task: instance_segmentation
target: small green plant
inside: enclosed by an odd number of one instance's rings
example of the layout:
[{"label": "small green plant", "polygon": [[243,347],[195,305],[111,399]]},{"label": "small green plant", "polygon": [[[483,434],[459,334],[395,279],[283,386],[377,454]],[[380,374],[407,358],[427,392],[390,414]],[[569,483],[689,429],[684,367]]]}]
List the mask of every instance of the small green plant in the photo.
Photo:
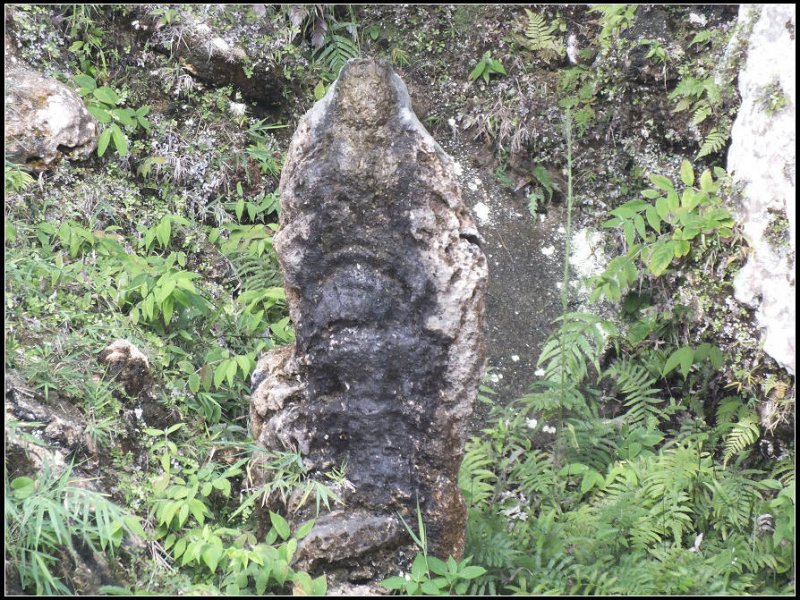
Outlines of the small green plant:
[{"label": "small green plant", "polygon": [[645,56],[646,59],[651,59],[658,64],[665,64],[667,60],[667,56],[666,51],[658,40],[643,39],[638,42],[639,45],[649,46],[648,52]]},{"label": "small green plant", "polygon": [[631,26],[634,22],[637,5],[615,4],[599,4],[592,6],[591,11],[600,14],[598,21],[601,27],[601,31],[599,35],[599,41],[602,49],[606,49],[610,48],[613,38],[620,33]]},{"label": "small green plant", "polygon": [[761,93],[760,103],[767,115],[771,116],[785,107],[788,103],[788,99],[781,86],[779,81],[775,81],[765,87]]},{"label": "small green plant", "polygon": [[138,127],[150,132],[150,124],[146,117],[150,110],[148,106],[143,106],[135,110],[131,108],[124,107],[124,102],[118,93],[108,86],[98,86],[96,80],[88,75],[81,74],[74,77],[75,82],[79,87],[79,93],[86,101],[87,109],[104,127],[98,139],[97,152],[98,156],[103,156],[110,142],[113,142],[119,156],[124,156],[128,153],[129,145],[129,140],[125,131],[133,133]]},{"label": "small green plant", "polygon": [[549,25],[543,16],[526,8],[527,22],[524,32],[525,36],[522,41],[523,45],[530,50],[538,53],[548,64],[551,60],[561,58],[566,54],[566,49],[562,39],[554,36],[554,33],[559,30],[558,22],[554,22]]},{"label": "small green plant", "polygon": [[[359,57],[361,53],[359,45],[356,24],[352,22],[330,22],[324,43],[319,49],[314,58],[315,62],[324,67],[323,78],[329,82],[334,81],[338,76],[341,69],[348,60]],[[342,35],[346,31],[351,35]]]},{"label": "small green plant", "polygon": [[[725,171],[715,167],[716,181],[709,170],[705,170],[699,178],[699,186],[695,186],[695,173],[690,163],[684,159],[681,169],[681,180],[684,185],[681,194],[667,177],[651,174],[650,179],[654,186],[641,192],[644,199],[632,200],[611,211],[612,218],[602,225],[607,228],[621,229],[628,253],[612,260],[603,274],[592,280],[594,287],[593,300],[602,296],[618,301],[623,293],[639,276],[634,262],[639,258],[654,277],[662,276],[674,259],[688,255],[693,246],[700,242],[698,249],[702,253],[711,237],[727,238],[732,235],[733,219],[719,195]],[[662,233],[662,225],[668,229]]]},{"label": "small green plant", "polygon": [[62,573],[68,573],[70,569],[60,569],[59,564],[65,561],[77,562],[76,541],[84,544],[94,552],[102,552],[113,558],[125,535],[147,538],[138,519],[107,499],[104,495],[82,487],[71,476],[71,465],[61,473],[54,472],[46,463],[37,479],[21,475],[9,481],[5,474],[5,539],[7,556],[17,568],[21,587],[27,593],[46,594],[70,594],[73,581],[63,579]]},{"label": "small green plant", "polygon": [[34,179],[26,172],[22,170],[21,166],[10,162],[6,159],[5,164],[5,192],[6,194],[25,190],[34,183]]},{"label": "small green plant", "polygon": [[411,63],[408,54],[405,50],[399,47],[394,47],[391,53],[391,57],[392,63],[400,67],[408,67]]},{"label": "small green plant", "polygon": [[673,112],[691,111],[692,115],[691,124],[697,126],[704,122],[713,115],[717,115],[717,122],[707,132],[704,137],[699,151],[695,158],[696,160],[718,152],[723,148],[729,136],[730,125],[729,120],[719,115],[722,102],[722,89],[714,80],[712,76],[703,79],[687,76],[681,80],[673,91],[668,96],[670,100],[677,101]]},{"label": "small green plant", "polygon": [[469,80],[474,81],[481,77],[488,84],[492,75],[507,75],[505,69],[500,61],[493,58],[488,50],[469,75]]},{"label": "small green plant", "polygon": [[427,540],[420,506],[417,502],[418,536],[400,515],[401,521],[414,542],[420,550],[413,561],[410,573],[405,576],[397,576],[388,578],[380,584],[390,590],[402,591],[407,595],[462,595],[466,593],[471,581],[485,574],[487,570],[482,567],[470,565],[471,556],[459,562],[450,556],[446,562],[428,554]]}]

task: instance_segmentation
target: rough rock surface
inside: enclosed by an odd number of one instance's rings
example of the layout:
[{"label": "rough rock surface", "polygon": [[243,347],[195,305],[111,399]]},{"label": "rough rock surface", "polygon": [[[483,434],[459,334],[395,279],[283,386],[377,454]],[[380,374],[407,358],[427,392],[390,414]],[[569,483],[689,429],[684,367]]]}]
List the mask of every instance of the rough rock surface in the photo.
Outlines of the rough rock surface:
[{"label": "rough rock surface", "polygon": [[99,362],[108,364],[112,373],[123,386],[127,394],[131,396],[137,396],[150,383],[149,368],[149,362],[146,356],[137,347],[126,340],[116,340],[108,345],[101,353],[99,357]]},{"label": "rough rock surface", "polygon": [[97,122],[86,109],[80,97],[63,84],[51,78],[46,77],[25,66],[16,58],[7,56],[4,78],[5,88],[5,155],[7,159],[36,171],[43,171],[52,168],[64,155],[76,159],[86,159],[95,149],[99,132]]},{"label": "rough rock surface", "polygon": [[411,110],[406,86],[385,62],[363,59],[348,62],[326,96],[303,117],[291,142],[281,181],[282,221],[274,243],[284,275],[290,313],[296,327],[296,345],[274,351],[261,359],[256,375],[263,380],[253,394],[250,417],[254,435],[260,444],[270,449],[295,448],[303,454],[306,466],[317,472],[346,465],[345,509],[325,516],[298,549],[298,560],[309,566],[361,566],[349,579],[362,581],[386,574],[395,562],[385,552],[409,543],[395,513],[412,516],[418,499],[434,555],[462,555],[467,511],[456,482],[468,425],[484,362],[484,301],[487,266],[476,227],[462,201],[451,160],[426,131]]},{"label": "rough rock surface", "polygon": [[[757,321],[763,329],[764,350],[793,375],[796,367],[795,217],[796,177],[796,118],[795,37],[796,10],[794,5],[752,6],[741,5],[740,22],[752,17],[750,10],[758,11],[755,24],[748,41],[747,60],[739,76],[739,87],[742,103],[731,133],[732,140],[728,156],[728,169],[743,186],[743,201],[737,211],[751,249],[747,262],[735,279],[735,295],[739,301],[757,308]],[[775,237],[768,234],[777,225],[789,235],[780,243],[775,243]]]},{"label": "rough rock surface", "polygon": [[192,75],[202,80],[218,86],[232,84],[248,99],[272,105],[279,103],[282,99],[281,92],[285,83],[283,76],[272,61],[262,56],[253,55],[209,24],[187,10],[182,10],[176,24],[164,26],[148,7],[144,5],[138,10],[132,12],[142,20],[134,20],[135,28],[155,30],[156,47],[179,58],[185,70]]}]

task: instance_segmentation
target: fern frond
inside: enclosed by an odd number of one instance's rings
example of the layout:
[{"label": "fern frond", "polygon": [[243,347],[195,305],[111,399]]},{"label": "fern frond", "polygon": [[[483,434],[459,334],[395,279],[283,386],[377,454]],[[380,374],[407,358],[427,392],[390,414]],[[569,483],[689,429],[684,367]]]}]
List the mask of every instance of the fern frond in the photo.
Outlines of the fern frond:
[{"label": "fern frond", "polygon": [[747,534],[752,530],[753,520],[757,514],[757,508],[763,500],[758,482],[753,479],[754,475],[763,475],[760,471],[750,470],[738,472],[726,471],[723,477],[705,483],[706,487],[712,492],[712,514],[715,520],[715,529],[720,532],[725,540],[733,532]]},{"label": "fern frond", "polygon": [[704,103],[695,109],[695,110],[691,121],[693,125],[697,125],[703,122],[711,113],[711,107]]},{"label": "fern frond", "polygon": [[784,487],[788,487],[794,484],[795,480],[795,472],[796,468],[793,456],[788,455],[777,461],[770,476],[780,481]]},{"label": "fern frond", "polygon": [[554,377],[548,380],[538,380],[531,385],[532,391],[517,400],[526,409],[520,412],[520,416],[530,413],[539,414],[546,418],[551,418],[555,413],[566,410],[578,415],[584,416],[589,414],[589,406],[582,390],[575,382],[569,380],[562,386],[559,380]]},{"label": "fern frond", "polygon": [[334,33],[330,33],[324,47],[320,49],[316,58],[316,62],[324,64],[329,72],[334,77],[338,77],[339,72],[347,61],[360,55],[360,51],[354,42],[350,38]]},{"label": "fern frond", "polygon": [[548,25],[545,19],[539,14],[525,8],[528,20],[525,33],[530,50],[540,50],[550,47],[554,41],[552,34],[553,26]]},{"label": "fern frond", "polygon": [[728,132],[714,127],[705,138],[698,153],[695,158],[699,159],[718,152],[724,147],[728,137]]},{"label": "fern frond", "polygon": [[617,455],[618,447],[618,441],[614,425],[608,422],[599,420],[595,418],[586,419],[570,419],[567,423],[567,431],[570,436],[568,446],[565,457],[567,462],[571,462],[584,464],[604,474]]},{"label": "fern frond", "polygon": [[536,499],[551,492],[556,482],[556,476],[552,462],[552,456],[540,450],[532,450],[526,455],[524,460],[516,463],[509,473],[509,481],[514,483],[528,498]]},{"label": "fern frond", "polygon": [[624,404],[628,409],[625,418],[630,425],[643,424],[653,427],[666,418],[667,414],[659,405],[663,403],[662,399],[658,397],[660,390],[654,386],[656,380],[647,370],[629,359],[624,358],[614,362],[605,375],[612,378],[619,390],[624,396]]},{"label": "fern frond", "polygon": [[469,554],[473,556],[473,562],[486,567],[506,569],[512,567],[518,554],[508,533],[506,520],[494,515],[487,514],[472,508],[469,512],[466,543],[466,548]]},{"label": "fern frond", "polygon": [[279,287],[283,285],[283,278],[278,266],[276,258],[272,252],[266,255],[256,256],[246,252],[235,251],[228,256],[234,272],[226,283],[232,287],[237,288],[242,292],[273,287]]},{"label": "fern frond", "polygon": [[587,365],[592,364],[597,372],[601,372],[600,359],[606,347],[607,342],[615,339],[618,335],[618,330],[612,323],[592,313],[566,313],[556,320],[562,322],[558,330],[552,334],[544,344],[536,367],[544,366],[544,380],[562,382],[562,370],[565,370],[565,380],[578,383],[584,379],[588,373]]},{"label": "fern frond", "polygon": [[748,447],[756,443],[761,432],[758,426],[758,416],[751,414],[739,420],[725,439],[725,449],[722,458],[722,462],[723,466],[728,466],[728,461]]},{"label": "fern frond", "polygon": [[487,468],[495,464],[495,460],[490,455],[490,446],[475,436],[468,442],[463,460],[458,474],[458,484],[469,507],[487,507],[494,494],[494,489],[497,479],[496,474]]}]

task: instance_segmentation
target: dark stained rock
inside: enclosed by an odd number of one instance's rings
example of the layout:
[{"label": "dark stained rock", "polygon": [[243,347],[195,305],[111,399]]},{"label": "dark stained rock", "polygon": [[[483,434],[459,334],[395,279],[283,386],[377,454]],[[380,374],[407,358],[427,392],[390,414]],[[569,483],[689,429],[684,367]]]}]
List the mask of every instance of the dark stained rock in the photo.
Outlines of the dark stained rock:
[{"label": "dark stained rock", "polygon": [[149,362],[146,356],[135,346],[126,340],[115,340],[106,347],[99,355],[99,362],[109,365],[110,374],[118,380],[122,385],[129,396],[137,396],[152,383],[149,373]]},{"label": "dark stained rock", "polygon": [[95,150],[99,129],[96,121],[87,110],[79,96],[63,84],[51,78],[46,77],[27,67],[15,57],[7,55],[4,77],[5,89],[5,155],[7,159],[35,171],[50,170],[64,155],[77,159],[87,158]]},{"label": "dark stained rock", "polygon": [[316,473],[346,465],[345,509],[325,517],[298,549],[298,560],[313,568],[348,564],[371,565],[367,578],[387,574],[393,562],[385,549],[395,549],[409,542],[395,515],[413,516],[418,498],[433,554],[460,556],[463,550],[467,511],[456,482],[468,424],[484,363],[484,302],[487,268],[479,234],[462,200],[451,161],[413,114],[405,85],[385,62],[363,59],[348,62],[326,96],[301,120],[290,146],[281,181],[281,226],[273,241],[283,270],[290,313],[296,328],[296,345],[272,351],[261,359],[255,377],[262,380],[252,397],[250,418],[257,441],[268,449],[294,448],[303,454],[305,464]]}]

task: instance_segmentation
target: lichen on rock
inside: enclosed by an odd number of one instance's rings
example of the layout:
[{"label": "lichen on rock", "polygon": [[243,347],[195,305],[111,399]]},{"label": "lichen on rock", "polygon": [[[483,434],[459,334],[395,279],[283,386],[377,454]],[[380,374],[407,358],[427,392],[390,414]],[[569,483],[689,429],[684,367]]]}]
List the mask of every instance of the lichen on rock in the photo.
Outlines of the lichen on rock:
[{"label": "lichen on rock", "polygon": [[[350,486],[344,491],[345,509],[327,517],[297,550],[306,565],[371,565],[366,577],[385,575],[393,566],[385,551],[409,543],[395,515],[411,516],[419,500],[433,554],[460,556],[464,545],[466,509],[456,482],[468,425],[484,362],[484,302],[487,268],[479,234],[461,198],[451,161],[413,114],[405,85],[385,62],[367,59],[349,61],[325,97],[303,117],[291,142],[281,181],[282,222],[273,242],[283,271],[290,314],[296,327],[296,345],[266,354],[256,368],[263,380],[252,396],[250,419],[257,442],[270,449],[292,448],[300,452],[310,470],[319,472],[344,466]],[[356,532],[331,554],[326,532],[349,531]],[[382,533],[369,542],[352,527],[355,521]]]}]

